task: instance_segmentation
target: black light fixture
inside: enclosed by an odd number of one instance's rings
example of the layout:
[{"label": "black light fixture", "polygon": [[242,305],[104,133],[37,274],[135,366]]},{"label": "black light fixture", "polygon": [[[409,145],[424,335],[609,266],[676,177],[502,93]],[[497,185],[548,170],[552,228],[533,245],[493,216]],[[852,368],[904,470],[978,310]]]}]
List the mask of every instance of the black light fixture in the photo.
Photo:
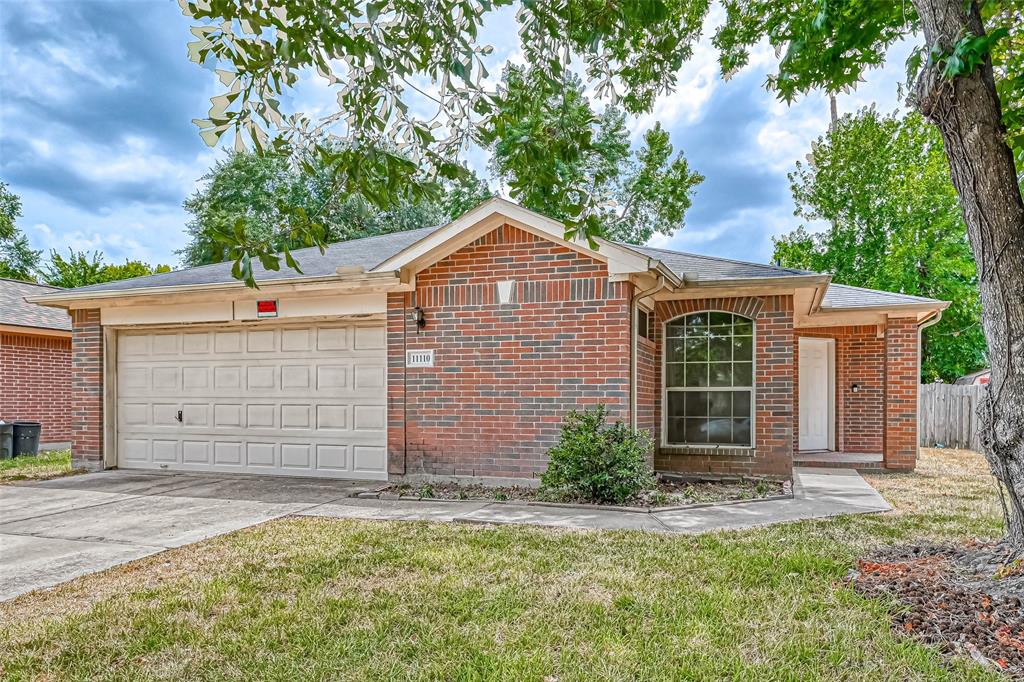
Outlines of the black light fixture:
[{"label": "black light fixture", "polygon": [[857,383],[852,383],[850,389],[851,387],[851,392],[856,393],[858,393],[860,389],[860,385]]},{"label": "black light fixture", "polygon": [[417,333],[419,329],[425,328],[426,322],[424,312],[422,308],[418,306],[416,306],[413,311],[412,319],[415,323],[417,328]]}]

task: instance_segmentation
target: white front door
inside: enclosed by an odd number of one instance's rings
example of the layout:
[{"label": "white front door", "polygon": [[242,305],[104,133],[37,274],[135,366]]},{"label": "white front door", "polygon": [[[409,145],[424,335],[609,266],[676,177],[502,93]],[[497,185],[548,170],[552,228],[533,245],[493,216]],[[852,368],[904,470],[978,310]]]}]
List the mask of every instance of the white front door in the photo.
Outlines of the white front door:
[{"label": "white front door", "polygon": [[825,450],[831,448],[831,437],[833,406],[833,383],[832,379],[833,351],[833,341],[829,339],[800,338],[799,343],[799,450]]},{"label": "white front door", "polygon": [[213,328],[191,327],[155,330],[121,330],[117,347],[117,455],[118,467],[348,478],[387,479],[386,434],[387,359],[385,327],[380,323],[261,324]]}]

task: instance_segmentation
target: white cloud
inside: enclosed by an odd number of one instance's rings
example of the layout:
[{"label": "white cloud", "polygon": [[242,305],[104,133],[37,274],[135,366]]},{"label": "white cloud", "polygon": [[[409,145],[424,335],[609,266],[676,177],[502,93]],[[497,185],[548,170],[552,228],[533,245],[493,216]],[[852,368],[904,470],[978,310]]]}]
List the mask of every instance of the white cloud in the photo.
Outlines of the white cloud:
[{"label": "white cloud", "polygon": [[187,241],[184,229],[188,216],[180,207],[145,206],[136,204],[120,206],[106,214],[99,214],[62,203],[45,193],[29,190],[22,193],[24,217],[18,222],[23,226],[32,248],[43,251],[45,256],[53,249],[65,255],[69,248],[78,251],[102,251],[107,262],[122,262],[127,259],[147,262],[177,265],[179,258],[174,252],[184,247]]}]

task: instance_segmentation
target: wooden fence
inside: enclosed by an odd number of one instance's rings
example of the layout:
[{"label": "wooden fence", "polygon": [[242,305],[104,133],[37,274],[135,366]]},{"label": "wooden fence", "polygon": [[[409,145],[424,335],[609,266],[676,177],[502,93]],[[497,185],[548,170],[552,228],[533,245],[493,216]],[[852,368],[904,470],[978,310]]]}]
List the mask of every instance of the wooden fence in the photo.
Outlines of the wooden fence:
[{"label": "wooden fence", "polygon": [[964,448],[980,451],[980,427],[976,412],[985,387],[977,385],[921,384],[919,394],[919,420],[918,424],[919,444],[925,447],[931,447],[940,444],[946,447]]}]

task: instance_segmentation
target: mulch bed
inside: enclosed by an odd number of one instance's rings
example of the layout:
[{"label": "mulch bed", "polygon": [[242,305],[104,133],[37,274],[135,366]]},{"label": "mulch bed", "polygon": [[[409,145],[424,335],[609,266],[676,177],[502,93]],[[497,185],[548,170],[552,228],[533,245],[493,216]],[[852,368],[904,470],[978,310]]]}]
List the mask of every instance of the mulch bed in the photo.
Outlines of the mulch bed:
[{"label": "mulch bed", "polygon": [[[655,488],[641,493],[622,506],[651,509],[663,507],[760,499],[790,494],[791,490],[787,483],[764,480],[740,480],[697,482],[663,479],[658,481]],[[520,502],[578,503],[583,501],[557,496],[538,489],[524,486],[494,487],[472,484],[448,483],[430,483],[421,485],[397,484],[381,489],[380,493],[428,499],[459,500],[486,500]]]},{"label": "mulch bed", "polygon": [[959,546],[918,546],[889,548],[873,556],[859,560],[857,568],[851,575],[851,581],[856,591],[867,596],[895,598],[902,607],[894,614],[893,627],[895,631],[939,648],[944,654],[968,656],[982,664],[1004,672],[1016,679],[1024,679],[1024,562],[1014,558],[1004,544],[974,542]]}]

